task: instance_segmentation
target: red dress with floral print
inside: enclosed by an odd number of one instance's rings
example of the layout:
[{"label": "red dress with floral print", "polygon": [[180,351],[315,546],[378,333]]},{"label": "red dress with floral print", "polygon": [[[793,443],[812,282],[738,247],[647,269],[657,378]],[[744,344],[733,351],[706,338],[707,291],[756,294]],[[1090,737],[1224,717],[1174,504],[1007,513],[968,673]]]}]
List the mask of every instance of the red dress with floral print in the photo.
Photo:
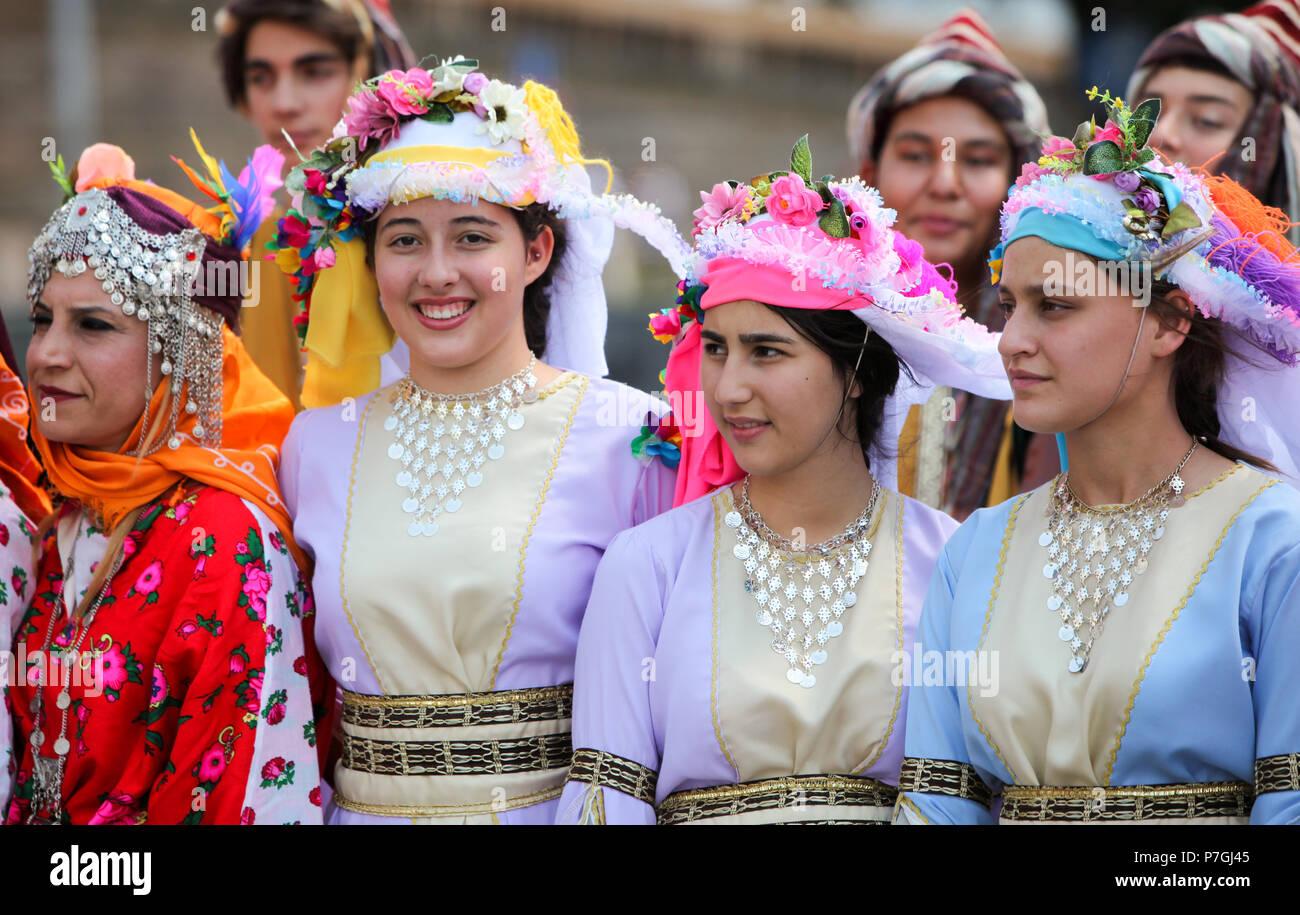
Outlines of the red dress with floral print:
[{"label": "red dress with floral print", "polygon": [[[97,683],[72,683],[67,736],[71,744],[63,779],[64,823],[230,824],[259,822],[318,821],[319,783],[315,731],[323,703],[308,688],[326,683],[312,643],[312,599],[279,534],[235,495],[202,486],[150,503],[126,538],[123,561],[80,649],[100,652],[102,671]],[[26,822],[32,797],[32,752],[50,756],[61,725],[56,685],[41,687],[28,682],[11,687],[18,769],[6,823]],[[54,530],[43,543],[33,602],[19,626],[14,646],[16,664],[31,671],[40,661],[23,657],[40,649],[54,613],[54,647],[66,647],[74,636],[59,597],[65,576]],[[32,747],[34,694],[44,688],[43,746]]]}]

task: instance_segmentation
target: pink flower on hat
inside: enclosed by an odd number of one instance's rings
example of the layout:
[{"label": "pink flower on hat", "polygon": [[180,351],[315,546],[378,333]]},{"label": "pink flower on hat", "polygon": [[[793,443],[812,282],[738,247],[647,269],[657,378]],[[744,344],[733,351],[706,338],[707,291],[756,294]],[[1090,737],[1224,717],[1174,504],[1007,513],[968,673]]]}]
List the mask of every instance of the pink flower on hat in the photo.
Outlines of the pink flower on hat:
[{"label": "pink flower on hat", "polygon": [[397,70],[388,71],[380,79],[376,88],[377,94],[397,115],[421,115],[428,112],[428,98],[433,92],[433,80],[427,71],[417,68],[413,68],[404,72]]},{"label": "pink flower on hat", "polygon": [[1072,140],[1058,136],[1051,136],[1044,143],[1042,147],[1042,156],[1051,157],[1063,160],[1072,160],[1078,152],[1077,148]]},{"label": "pink flower on hat", "polygon": [[734,188],[726,182],[719,182],[708,192],[701,191],[700,195],[703,205],[692,213],[695,218],[693,234],[698,235],[701,231],[712,228],[729,219],[740,217],[750,198],[749,187],[741,185]]},{"label": "pink flower on hat", "polygon": [[767,201],[767,212],[778,222],[788,225],[799,227],[808,225],[816,219],[816,214],[824,208],[825,204],[820,195],[807,187],[802,177],[796,174],[787,174],[776,179],[773,183]]}]

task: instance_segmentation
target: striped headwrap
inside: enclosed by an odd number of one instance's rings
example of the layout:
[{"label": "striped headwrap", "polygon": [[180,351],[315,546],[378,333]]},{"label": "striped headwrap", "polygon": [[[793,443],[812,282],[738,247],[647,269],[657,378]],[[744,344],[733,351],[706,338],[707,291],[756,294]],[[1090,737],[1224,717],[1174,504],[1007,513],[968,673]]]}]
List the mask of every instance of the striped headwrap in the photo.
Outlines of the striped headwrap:
[{"label": "striped headwrap", "polygon": [[[1164,65],[1201,60],[1227,72],[1254,94],[1254,104],[1230,150],[1214,167],[1219,173],[1236,180],[1263,202],[1282,209],[1293,222],[1300,221],[1300,0],[1268,0],[1239,13],[1204,16],[1188,20],[1161,33],[1144,52],[1130,81],[1128,96],[1133,99],[1143,98],[1143,88],[1154,72]],[[1246,137],[1254,139],[1255,158],[1250,162],[1235,152]],[[1291,242],[1300,244],[1300,227],[1291,228]]]},{"label": "striped headwrap", "polygon": [[1035,88],[1008,59],[979,15],[967,8],[948,19],[939,29],[922,39],[917,46],[878,71],[855,96],[848,109],[847,134],[853,163],[859,168],[876,160],[892,115],[902,108],[937,96],[958,95],[976,102],[1002,125],[1012,145],[1014,166],[1036,159],[1042,139],[1050,133],[1045,104]]}]

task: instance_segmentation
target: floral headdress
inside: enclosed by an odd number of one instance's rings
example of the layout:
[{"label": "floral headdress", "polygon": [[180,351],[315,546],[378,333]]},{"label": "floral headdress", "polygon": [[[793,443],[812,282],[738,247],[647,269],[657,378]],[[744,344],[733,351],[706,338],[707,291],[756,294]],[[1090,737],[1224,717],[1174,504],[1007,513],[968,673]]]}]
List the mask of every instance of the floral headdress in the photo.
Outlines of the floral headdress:
[{"label": "floral headdress", "polygon": [[1160,161],[1147,145],[1160,113],[1160,100],[1149,99],[1131,109],[1123,101],[1093,87],[1086,97],[1104,103],[1110,117],[1101,129],[1093,119],[1080,125],[1073,138],[1049,137],[1038,162],[1025,165],[1001,211],[1001,242],[989,256],[993,282],[999,282],[1004,250],[1015,240],[1032,234],[1105,260],[1132,261],[1148,265],[1155,279],[1170,281],[1182,289],[1203,314],[1232,324],[1280,361],[1292,366],[1300,353],[1300,257],[1284,236],[1290,224],[1280,211],[1266,207],[1230,179]]},{"label": "floral headdress", "polygon": [[[699,330],[709,308],[732,301],[751,300],[782,307],[850,310],[889,342],[917,378],[915,385],[903,380],[887,408],[887,430],[913,404],[924,400],[935,383],[1007,400],[1010,394],[997,350],[997,336],[962,314],[954,284],[925,259],[921,246],[893,229],[896,212],[883,206],[879,193],[858,179],[813,178],[811,155],[806,134],[794,145],[789,169],[762,174],[746,182],[726,181],[701,194],[703,205],[694,212],[694,246],[675,306],[650,315],[649,331],[660,341],[675,344],[663,379],[670,400],[699,389]],[[672,418],[648,424],[634,443],[634,450],[687,464],[678,477],[677,504],[735,478],[739,470],[708,416],[700,416],[700,428],[679,429]],[[887,453],[873,459],[873,468],[890,484]]]},{"label": "floral headdress", "polygon": [[[1147,145],[1160,113],[1160,101],[1151,98],[1130,109],[1122,100],[1093,87],[1086,96],[1105,104],[1110,118],[1100,129],[1093,119],[1080,125],[1073,138],[1051,137],[1037,163],[1025,165],[1001,211],[1001,242],[989,255],[993,282],[998,284],[1005,250],[1019,238],[1034,236],[1105,261],[1127,261],[1145,266],[1156,280],[1168,281],[1183,291],[1204,317],[1225,322],[1273,358],[1266,365],[1231,354],[1224,381],[1219,386],[1220,438],[1246,451],[1268,458],[1292,478],[1300,481],[1300,416],[1296,416],[1295,390],[1300,381],[1300,254],[1285,236],[1291,225],[1282,211],[1264,205],[1232,179],[1161,161]],[[1243,420],[1241,403],[1252,402],[1251,420]]]},{"label": "floral headdress", "polygon": [[[430,69],[394,70],[359,85],[330,141],[304,159],[286,180],[297,204],[282,218],[273,247],[278,265],[295,280],[294,298],[303,308],[296,324],[310,360],[304,403],[326,403],[373,388],[378,382],[377,358],[393,341],[376,303],[353,294],[357,271],[365,271],[358,224],[388,206],[428,197],[474,202],[481,200],[514,208],[542,203],[570,224],[569,248],[554,277],[546,359],[599,376],[606,372],[603,344],[606,315],[600,274],[611,247],[613,226],[631,229],[646,238],[680,270],[687,246],[658,209],[626,195],[594,194],[585,167],[598,164],[613,176],[608,162],[584,158],[574,124],[551,88],[531,81],[519,87],[493,79],[478,71],[478,61],[457,55]],[[331,299],[324,329],[316,331],[322,298]],[[337,301],[340,286],[346,289],[345,301]]]}]

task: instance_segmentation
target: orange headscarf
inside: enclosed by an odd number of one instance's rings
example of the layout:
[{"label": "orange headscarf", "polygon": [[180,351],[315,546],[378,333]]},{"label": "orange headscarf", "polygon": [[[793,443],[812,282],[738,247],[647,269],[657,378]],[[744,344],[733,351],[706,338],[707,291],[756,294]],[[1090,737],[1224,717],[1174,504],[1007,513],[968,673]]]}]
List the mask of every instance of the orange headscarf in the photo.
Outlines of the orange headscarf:
[{"label": "orange headscarf", "polygon": [[38,484],[40,468],[28,445],[30,412],[28,398],[20,378],[0,356],[0,479],[8,488],[15,502],[31,522],[37,524],[51,512],[51,505],[47,494]]},{"label": "orange headscarf", "polygon": [[[260,508],[275,524],[305,575],[309,566],[293,538],[292,521],[281,498],[276,477],[278,450],[295,415],[291,403],[252,362],[238,337],[223,325],[223,363],[222,446],[218,449],[200,446],[192,433],[198,417],[180,411],[175,430],[182,443],[175,451],[165,445],[142,459],[127,453],[138,447],[144,419],[143,413],[120,452],[111,453],[50,441],[35,426],[31,431],[52,485],[64,496],[79,501],[103,521],[105,532],[112,531],[128,513],[158,497],[187,478],[235,494]],[[158,385],[148,409],[149,427],[154,431],[167,424],[169,378]],[[180,395],[183,403],[187,392],[183,387]]]}]

